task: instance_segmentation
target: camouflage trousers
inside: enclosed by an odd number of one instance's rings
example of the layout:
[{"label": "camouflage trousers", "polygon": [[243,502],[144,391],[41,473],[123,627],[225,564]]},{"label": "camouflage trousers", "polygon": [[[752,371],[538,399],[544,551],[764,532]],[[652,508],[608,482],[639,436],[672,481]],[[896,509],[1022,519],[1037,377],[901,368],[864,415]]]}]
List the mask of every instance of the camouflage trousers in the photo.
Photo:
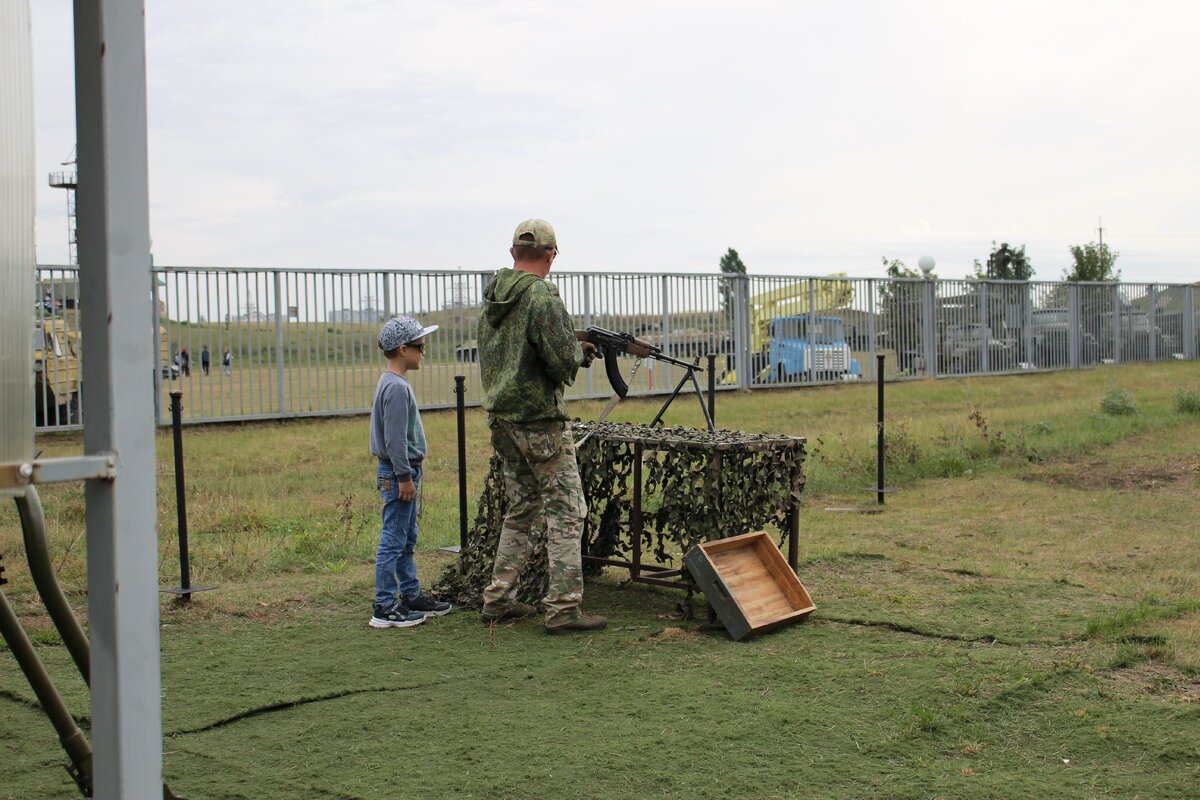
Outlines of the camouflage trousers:
[{"label": "camouflage trousers", "polygon": [[534,548],[533,533],[544,516],[547,535],[548,587],[543,602],[546,609],[546,623],[552,624],[578,615],[583,593],[581,546],[583,522],[587,512],[573,441],[564,422],[555,420],[530,423],[514,423],[493,419],[489,421],[493,446],[502,459],[508,508],[499,538],[491,581],[482,594],[484,606],[501,607],[511,605],[516,598],[518,574]]}]

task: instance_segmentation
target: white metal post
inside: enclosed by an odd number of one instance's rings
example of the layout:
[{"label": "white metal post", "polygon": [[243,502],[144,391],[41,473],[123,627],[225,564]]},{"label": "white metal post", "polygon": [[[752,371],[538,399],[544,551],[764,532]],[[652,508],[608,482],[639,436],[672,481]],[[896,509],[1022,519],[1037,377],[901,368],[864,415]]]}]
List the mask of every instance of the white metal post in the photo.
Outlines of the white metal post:
[{"label": "white metal post", "polygon": [[79,179],[78,202],[82,330],[88,353],[82,367],[86,386],[84,445],[86,455],[116,454],[113,480],[91,479],[85,483],[88,571],[89,636],[91,647],[92,729],[96,798],[162,797],[162,752],[155,490],[155,433],[152,396],[129,388],[143,386],[153,363],[152,340],[145,331],[150,273],[146,117],[144,8],[142,0],[76,0],[74,6],[77,131]]}]

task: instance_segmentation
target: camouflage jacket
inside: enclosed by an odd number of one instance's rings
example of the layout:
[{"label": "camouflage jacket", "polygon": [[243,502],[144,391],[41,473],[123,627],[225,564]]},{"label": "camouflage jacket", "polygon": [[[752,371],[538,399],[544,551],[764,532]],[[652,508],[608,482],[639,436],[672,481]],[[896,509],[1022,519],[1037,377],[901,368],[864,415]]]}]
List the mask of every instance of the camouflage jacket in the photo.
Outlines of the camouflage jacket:
[{"label": "camouflage jacket", "polygon": [[484,408],[491,415],[510,422],[526,422],[555,419],[569,420],[563,397],[564,387],[572,384],[584,357],[580,343],[574,337],[572,321],[554,285],[530,273],[507,268],[501,270],[484,291],[484,301],[478,325],[478,350],[484,396]]}]

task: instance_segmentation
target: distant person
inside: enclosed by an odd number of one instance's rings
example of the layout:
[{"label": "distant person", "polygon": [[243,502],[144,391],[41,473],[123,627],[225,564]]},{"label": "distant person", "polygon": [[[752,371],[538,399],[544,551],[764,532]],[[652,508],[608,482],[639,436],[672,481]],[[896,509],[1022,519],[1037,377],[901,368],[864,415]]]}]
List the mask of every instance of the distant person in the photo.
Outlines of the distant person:
[{"label": "distant person", "polygon": [[486,289],[478,327],[478,350],[485,406],[493,446],[503,463],[504,482],[509,503],[497,546],[491,581],[484,591],[481,618],[486,622],[530,616],[536,609],[517,601],[517,577],[534,548],[532,533],[545,523],[549,586],[543,599],[545,632],[555,634],[604,629],[606,618],[581,612],[584,585],[581,561],[581,537],[587,509],[563,396],[564,387],[573,383],[580,366],[590,366],[597,350],[594,345],[576,340],[572,320],[555,286],[545,280],[559,252],[553,228],[543,220],[531,219],[517,226],[509,253],[515,261],[511,269],[502,269]]},{"label": "distant person", "polygon": [[205,346],[204,344],[201,355],[201,364],[203,375],[208,376],[210,372],[210,354],[206,344]]},{"label": "distant person", "polygon": [[225,347],[222,356],[222,368],[225,375],[231,376],[231,353],[228,347]]},{"label": "distant person", "polygon": [[186,347],[182,347],[180,353],[180,366],[183,376],[190,377],[190,355]]},{"label": "distant person", "polygon": [[376,590],[370,626],[377,628],[410,627],[423,623],[427,617],[447,614],[453,609],[450,603],[432,600],[421,593],[415,566],[414,552],[418,537],[418,490],[427,446],[416,397],[407,375],[410,370],[418,370],[424,354],[424,337],[438,329],[437,325],[424,327],[412,317],[401,315],[388,320],[379,331],[378,345],[387,359],[387,366],[377,383],[370,420],[370,452],[378,458],[376,475],[382,501],[382,528],[376,560]]}]

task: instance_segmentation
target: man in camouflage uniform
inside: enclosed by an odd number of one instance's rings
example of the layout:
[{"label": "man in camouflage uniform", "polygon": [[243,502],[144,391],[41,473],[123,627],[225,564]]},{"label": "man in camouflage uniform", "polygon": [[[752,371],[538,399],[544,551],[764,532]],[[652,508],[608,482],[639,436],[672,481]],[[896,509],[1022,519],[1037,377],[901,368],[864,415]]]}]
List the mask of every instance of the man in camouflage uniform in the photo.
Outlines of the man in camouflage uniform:
[{"label": "man in camouflage uniform", "polygon": [[483,593],[482,619],[486,622],[530,616],[537,610],[516,600],[518,572],[533,550],[531,532],[543,517],[547,528],[548,588],[544,600],[546,633],[557,634],[605,628],[605,617],[581,614],[583,581],[580,551],[583,521],[587,511],[563,396],[564,387],[572,384],[580,366],[590,366],[595,354],[595,346],[576,340],[571,319],[554,285],[545,280],[558,253],[555,232],[547,222],[533,218],[516,227],[510,252],[514,260],[513,269],[502,269],[486,290],[478,328],[478,348],[484,397],[493,446],[503,461],[508,510],[499,539],[491,582]]}]

